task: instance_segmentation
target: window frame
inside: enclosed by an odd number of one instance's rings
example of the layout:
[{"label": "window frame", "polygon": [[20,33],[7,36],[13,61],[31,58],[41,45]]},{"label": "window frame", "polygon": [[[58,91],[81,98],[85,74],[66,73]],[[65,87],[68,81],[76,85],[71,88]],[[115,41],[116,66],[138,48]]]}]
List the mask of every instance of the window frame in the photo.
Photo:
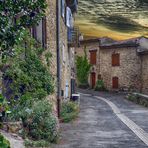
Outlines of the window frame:
[{"label": "window frame", "polygon": [[116,67],[114,66],[120,66],[120,54],[118,53],[113,53],[112,56],[112,66]]},{"label": "window frame", "polygon": [[[90,53],[90,64],[92,65],[96,65],[97,63],[97,50],[91,50],[89,51]],[[94,55],[95,53],[95,59],[92,57],[94,57],[93,53]]]}]

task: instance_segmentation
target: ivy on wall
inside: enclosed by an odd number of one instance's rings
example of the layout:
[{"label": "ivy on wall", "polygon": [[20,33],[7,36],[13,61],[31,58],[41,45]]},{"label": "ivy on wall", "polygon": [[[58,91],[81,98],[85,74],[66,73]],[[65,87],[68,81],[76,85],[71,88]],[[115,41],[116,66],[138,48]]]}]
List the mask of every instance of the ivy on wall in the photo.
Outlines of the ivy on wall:
[{"label": "ivy on wall", "polygon": [[4,55],[12,52],[12,48],[16,43],[17,41],[21,39],[22,33],[25,29],[26,27],[29,28],[34,25],[38,23],[39,21],[44,15],[46,7],[47,7],[46,0],[23,0],[0,0],[0,46],[1,48],[0,53]]},{"label": "ivy on wall", "polygon": [[28,32],[27,31],[24,35],[23,39],[19,42],[19,44],[15,46],[16,51],[14,56],[8,58],[6,64],[4,64],[4,67],[6,66],[7,68],[2,68],[5,69],[3,76],[4,79],[6,84],[10,83],[7,85],[3,84],[6,89],[4,89],[4,94],[7,94],[7,90],[10,94],[11,91],[11,96],[9,93],[9,97],[10,101],[13,100],[18,100],[22,103],[25,103],[25,100],[34,98],[41,99],[45,98],[47,95],[51,94],[54,90],[54,88],[52,80],[52,76],[43,64],[40,58],[42,53],[44,50],[35,40],[30,37]]},{"label": "ivy on wall", "polygon": [[87,58],[86,49],[85,47],[84,52],[84,56],[83,57],[81,56],[77,56],[76,59],[76,67],[77,73],[78,85],[81,86],[88,86],[88,79],[89,73],[91,66]]}]

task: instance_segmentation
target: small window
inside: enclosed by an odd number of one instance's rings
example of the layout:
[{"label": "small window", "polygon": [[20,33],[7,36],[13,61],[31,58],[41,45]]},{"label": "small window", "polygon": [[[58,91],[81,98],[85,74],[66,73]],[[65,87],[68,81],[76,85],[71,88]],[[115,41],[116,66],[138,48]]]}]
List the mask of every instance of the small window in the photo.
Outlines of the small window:
[{"label": "small window", "polygon": [[96,65],[96,51],[90,51],[90,64],[95,65]]},{"label": "small window", "polygon": [[61,14],[64,19],[65,19],[65,0],[61,0]]},{"label": "small window", "polygon": [[120,54],[116,53],[118,54],[112,54],[112,66],[120,66]]},{"label": "small window", "polygon": [[62,49],[63,60],[64,64],[66,60],[65,53],[65,46],[63,42]]},{"label": "small window", "polygon": [[98,80],[101,80],[101,74],[98,74]]}]

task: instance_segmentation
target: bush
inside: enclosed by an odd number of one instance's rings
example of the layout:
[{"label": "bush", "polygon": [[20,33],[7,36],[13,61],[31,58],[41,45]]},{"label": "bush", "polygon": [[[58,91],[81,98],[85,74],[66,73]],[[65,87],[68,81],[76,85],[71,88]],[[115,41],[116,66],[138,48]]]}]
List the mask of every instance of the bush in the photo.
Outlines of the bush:
[{"label": "bush", "polygon": [[98,91],[102,91],[106,90],[104,84],[103,80],[98,80],[96,84],[95,90]]},{"label": "bush", "polygon": [[144,105],[142,106],[148,107],[148,99],[147,99],[143,97],[138,96],[140,95],[134,94],[129,94],[127,97],[127,99],[131,101],[136,103],[137,104]]},{"label": "bush", "polygon": [[88,78],[91,66],[87,58],[86,46],[84,49],[84,56],[77,56],[76,59],[76,66],[78,85],[80,86],[84,86],[85,88],[88,84]]},{"label": "bush", "polygon": [[69,122],[76,118],[78,116],[79,110],[78,104],[77,104],[73,102],[64,102],[62,105],[61,116],[61,120],[64,122]]},{"label": "bush", "polygon": [[49,147],[50,145],[50,143],[46,141],[42,140],[37,141],[27,140],[29,139],[25,140],[25,145],[27,148],[40,147]]},{"label": "bush", "polygon": [[52,111],[52,107],[47,100],[41,100],[43,101],[38,101],[34,103],[34,104],[30,109],[28,108],[24,109],[21,113],[21,116],[22,120],[26,135],[35,140],[42,140],[42,139],[46,140],[50,142],[56,142],[58,135],[58,125],[56,117],[53,115]]},{"label": "bush", "polygon": [[10,113],[10,111],[7,100],[1,95],[3,94],[0,94],[0,122],[2,122],[6,116],[6,114]]},{"label": "bush", "polygon": [[0,133],[0,147],[3,148],[10,148],[10,144],[9,141],[7,141]]}]

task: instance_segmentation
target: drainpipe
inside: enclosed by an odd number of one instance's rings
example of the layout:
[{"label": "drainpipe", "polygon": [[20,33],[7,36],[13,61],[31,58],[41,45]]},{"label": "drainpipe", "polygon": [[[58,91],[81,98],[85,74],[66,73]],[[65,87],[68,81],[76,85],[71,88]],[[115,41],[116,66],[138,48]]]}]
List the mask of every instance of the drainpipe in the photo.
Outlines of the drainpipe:
[{"label": "drainpipe", "polygon": [[60,118],[60,111],[61,95],[61,73],[60,58],[60,0],[56,0],[56,44],[57,50],[56,48],[57,52],[57,106],[58,118]]}]

